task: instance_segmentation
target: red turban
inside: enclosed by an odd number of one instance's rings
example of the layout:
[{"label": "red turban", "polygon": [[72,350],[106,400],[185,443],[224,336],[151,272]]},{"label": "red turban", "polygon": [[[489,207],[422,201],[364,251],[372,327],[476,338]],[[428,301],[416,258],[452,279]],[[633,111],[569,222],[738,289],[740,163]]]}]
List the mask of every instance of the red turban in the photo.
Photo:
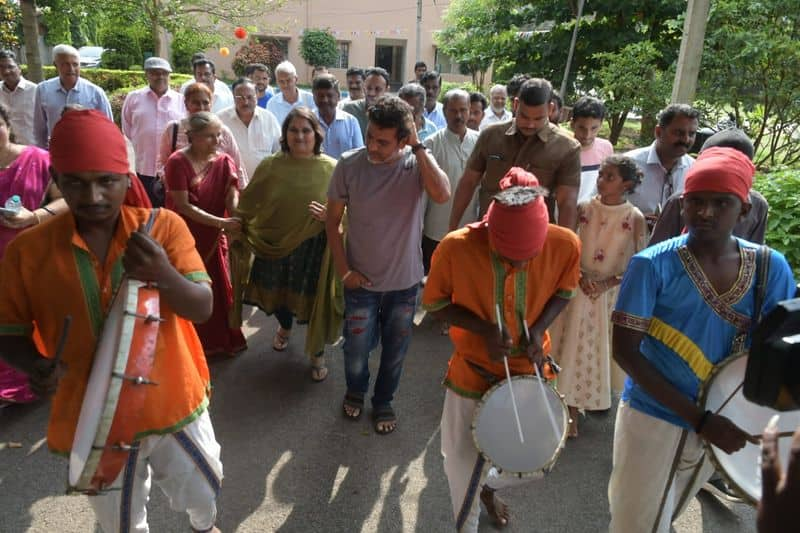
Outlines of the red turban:
[{"label": "red turban", "polygon": [[685,178],[684,193],[701,192],[717,192],[734,194],[744,203],[749,203],[749,193],[752,186],[755,167],[748,157],[740,151],[733,148],[721,147],[713,147],[702,151],[687,173]]},{"label": "red turban", "polygon": [[[543,196],[537,195],[526,199],[524,189],[520,191],[519,205],[506,205],[495,198],[489,206],[485,220],[488,224],[490,242],[499,255],[515,261],[523,261],[533,258],[541,252],[547,235],[549,215]],[[500,182],[501,191],[516,187],[539,187],[539,182],[534,175],[518,167],[512,167]]]},{"label": "red turban", "polygon": [[151,203],[138,177],[130,173],[126,142],[118,127],[102,113],[93,109],[67,111],[58,121],[53,128],[49,146],[51,164],[58,173],[91,172],[105,172],[128,175],[131,183],[125,198],[125,204],[140,207],[151,207]]}]

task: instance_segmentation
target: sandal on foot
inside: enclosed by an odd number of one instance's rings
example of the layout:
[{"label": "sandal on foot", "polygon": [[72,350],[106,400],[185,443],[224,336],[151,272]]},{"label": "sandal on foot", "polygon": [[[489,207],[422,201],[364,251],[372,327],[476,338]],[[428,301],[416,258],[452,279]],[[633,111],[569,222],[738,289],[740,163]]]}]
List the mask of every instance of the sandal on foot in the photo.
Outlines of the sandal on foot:
[{"label": "sandal on foot", "polygon": [[381,406],[373,410],[372,416],[375,432],[381,435],[387,435],[395,431],[397,427],[397,418],[395,413],[391,406]]},{"label": "sandal on foot", "polygon": [[509,514],[507,505],[495,495],[495,490],[490,488],[486,485],[484,485],[480,494],[480,500],[484,505],[489,516],[496,528],[501,529],[507,526],[509,521]]},{"label": "sandal on foot", "polygon": [[315,382],[322,382],[327,378],[328,374],[328,369],[325,363],[325,359],[324,354],[319,354],[321,355],[311,357],[311,379]]},{"label": "sandal on foot", "polygon": [[[364,409],[364,396],[361,394],[355,393],[348,391],[345,395],[343,402],[343,413],[346,418],[354,421],[359,419]],[[347,412],[349,407],[353,411]]]},{"label": "sandal on foot", "polygon": [[278,351],[284,351],[288,346],[289,342],[289,338],[290,332],[279,327],[274,336],[273,341],[273,350]]}]

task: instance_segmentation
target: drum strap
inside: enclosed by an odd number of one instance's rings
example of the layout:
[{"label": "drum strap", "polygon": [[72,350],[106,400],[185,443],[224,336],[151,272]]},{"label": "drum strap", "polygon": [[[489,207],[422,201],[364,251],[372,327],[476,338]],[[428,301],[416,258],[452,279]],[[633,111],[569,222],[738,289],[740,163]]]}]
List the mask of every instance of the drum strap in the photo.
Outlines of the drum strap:
[{"label": "drum strap", "polygon": [[491,386],[495,385],[502,380],[502,378],[498,378],[482,367],[476,364],[465,359],[465,361],[469,367],[483,379]]},{"label": "drum strap", "polygon": [[754,309],[751,322],[751,331],[757,326],[762,314],[762,309],[766,291],[767,282],[769,275],[769,264],[770,254],[769,249],[766,245],[762,245],[757,252],[755,279]]},{"label": "drum strap", "polygon": [[144,229],[145,234],[149,234],[159,213],[159,208],[155,208],[151,210],[151,211],[147,222]]}]

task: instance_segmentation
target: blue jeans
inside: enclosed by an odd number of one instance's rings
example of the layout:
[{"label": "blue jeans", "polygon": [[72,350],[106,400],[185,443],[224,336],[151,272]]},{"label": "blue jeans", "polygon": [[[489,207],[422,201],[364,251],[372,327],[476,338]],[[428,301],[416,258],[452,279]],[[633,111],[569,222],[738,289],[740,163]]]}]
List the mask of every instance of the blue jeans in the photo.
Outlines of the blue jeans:
[{"label": "blue jeans", "polygon": [[353,290],[345,289],[344,294],[345,302],[343,336],[345,341],[343,346],[346,380],[348,392],[364,395],[368,392],[370,377],[368,363],[370,352],[376,348],[379,340],[382,346],[380,365],[372,399],[373,407],[389,406],[398,387],[404,358],[409,344],[418,289],[418,284],[407,289],[395,291],[377,292],[359,288]]}]

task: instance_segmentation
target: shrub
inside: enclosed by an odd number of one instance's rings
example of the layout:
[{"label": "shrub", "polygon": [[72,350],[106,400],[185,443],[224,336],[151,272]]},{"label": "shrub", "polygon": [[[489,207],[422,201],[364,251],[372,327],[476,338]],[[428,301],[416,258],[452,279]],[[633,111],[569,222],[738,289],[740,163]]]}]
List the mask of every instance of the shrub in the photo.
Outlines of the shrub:
[{"label": "shrub", "polygon": [[220,36],[213,34],[186,29],[179,29],[175,33],[171,46],[172,50],[173,62],[172,66],[176,71],[188,73],[192,73],[191,56],[198,51],[204,51],[219,44],[220,40]]},{"label": "shrub", "polygon": [[139,65],[143,63],[143,56],[140,45],[136,38],[123,28],[119,29],[111,29],[103,32],[100,37],[100,44],[107,50],[103,52],[101,62],[102,66],[107,69],[126,69],[132,65]]},{"label": "shrub", "polygon": [[[121,88],[134,88],[143,87],[146,83],[145,73],[141,70],[122,70],[100,69],[81,69],[80,76],[103,88],[106,93],[109,94]],[[171,86],[178,87],[184,82],[194,78],[190,76],[173,72],[170,78]],[[43,66],[43,73],[45,80],[57,76],[56,68],[52,66]],[[21,69],[24,75],[27,71],[27,65],[21,65]]]},{"label": "shrub", "polygon": [[326,29],[306,29],[301,37],[300,48],[300,55],[308,65],[315,66],[331,66],[335,64],[338,58],[338,48],[336,39],[332,33]]},{"label": "shrub", "polygon": [[468,92],[473,92],[478,91],[475,85],[469,82],[465,82],[461,83],[442,81],[441,88],[438,100],[441,102],[448,91],[454,89],[462,89]]},{"label": "shrub", "polygon": [[261,63],[266,65],[270,68],[272,77],[274,77],[275,68],[284,58],[283,52],[275,42],[268,41],[256,42],[243,46],[236,53],[232,65],[234,73],[238,76],[244,76],[245,69],[248,64],[255,63]]},{"label": "shrub", "polygon": [[796,279],[800,279],[800,216],[800,168],[773,171],[757,175],[754,188],[764,195],[769,204],[769,216],[766,237],[766,243],[784,254],[794,271]]}]

